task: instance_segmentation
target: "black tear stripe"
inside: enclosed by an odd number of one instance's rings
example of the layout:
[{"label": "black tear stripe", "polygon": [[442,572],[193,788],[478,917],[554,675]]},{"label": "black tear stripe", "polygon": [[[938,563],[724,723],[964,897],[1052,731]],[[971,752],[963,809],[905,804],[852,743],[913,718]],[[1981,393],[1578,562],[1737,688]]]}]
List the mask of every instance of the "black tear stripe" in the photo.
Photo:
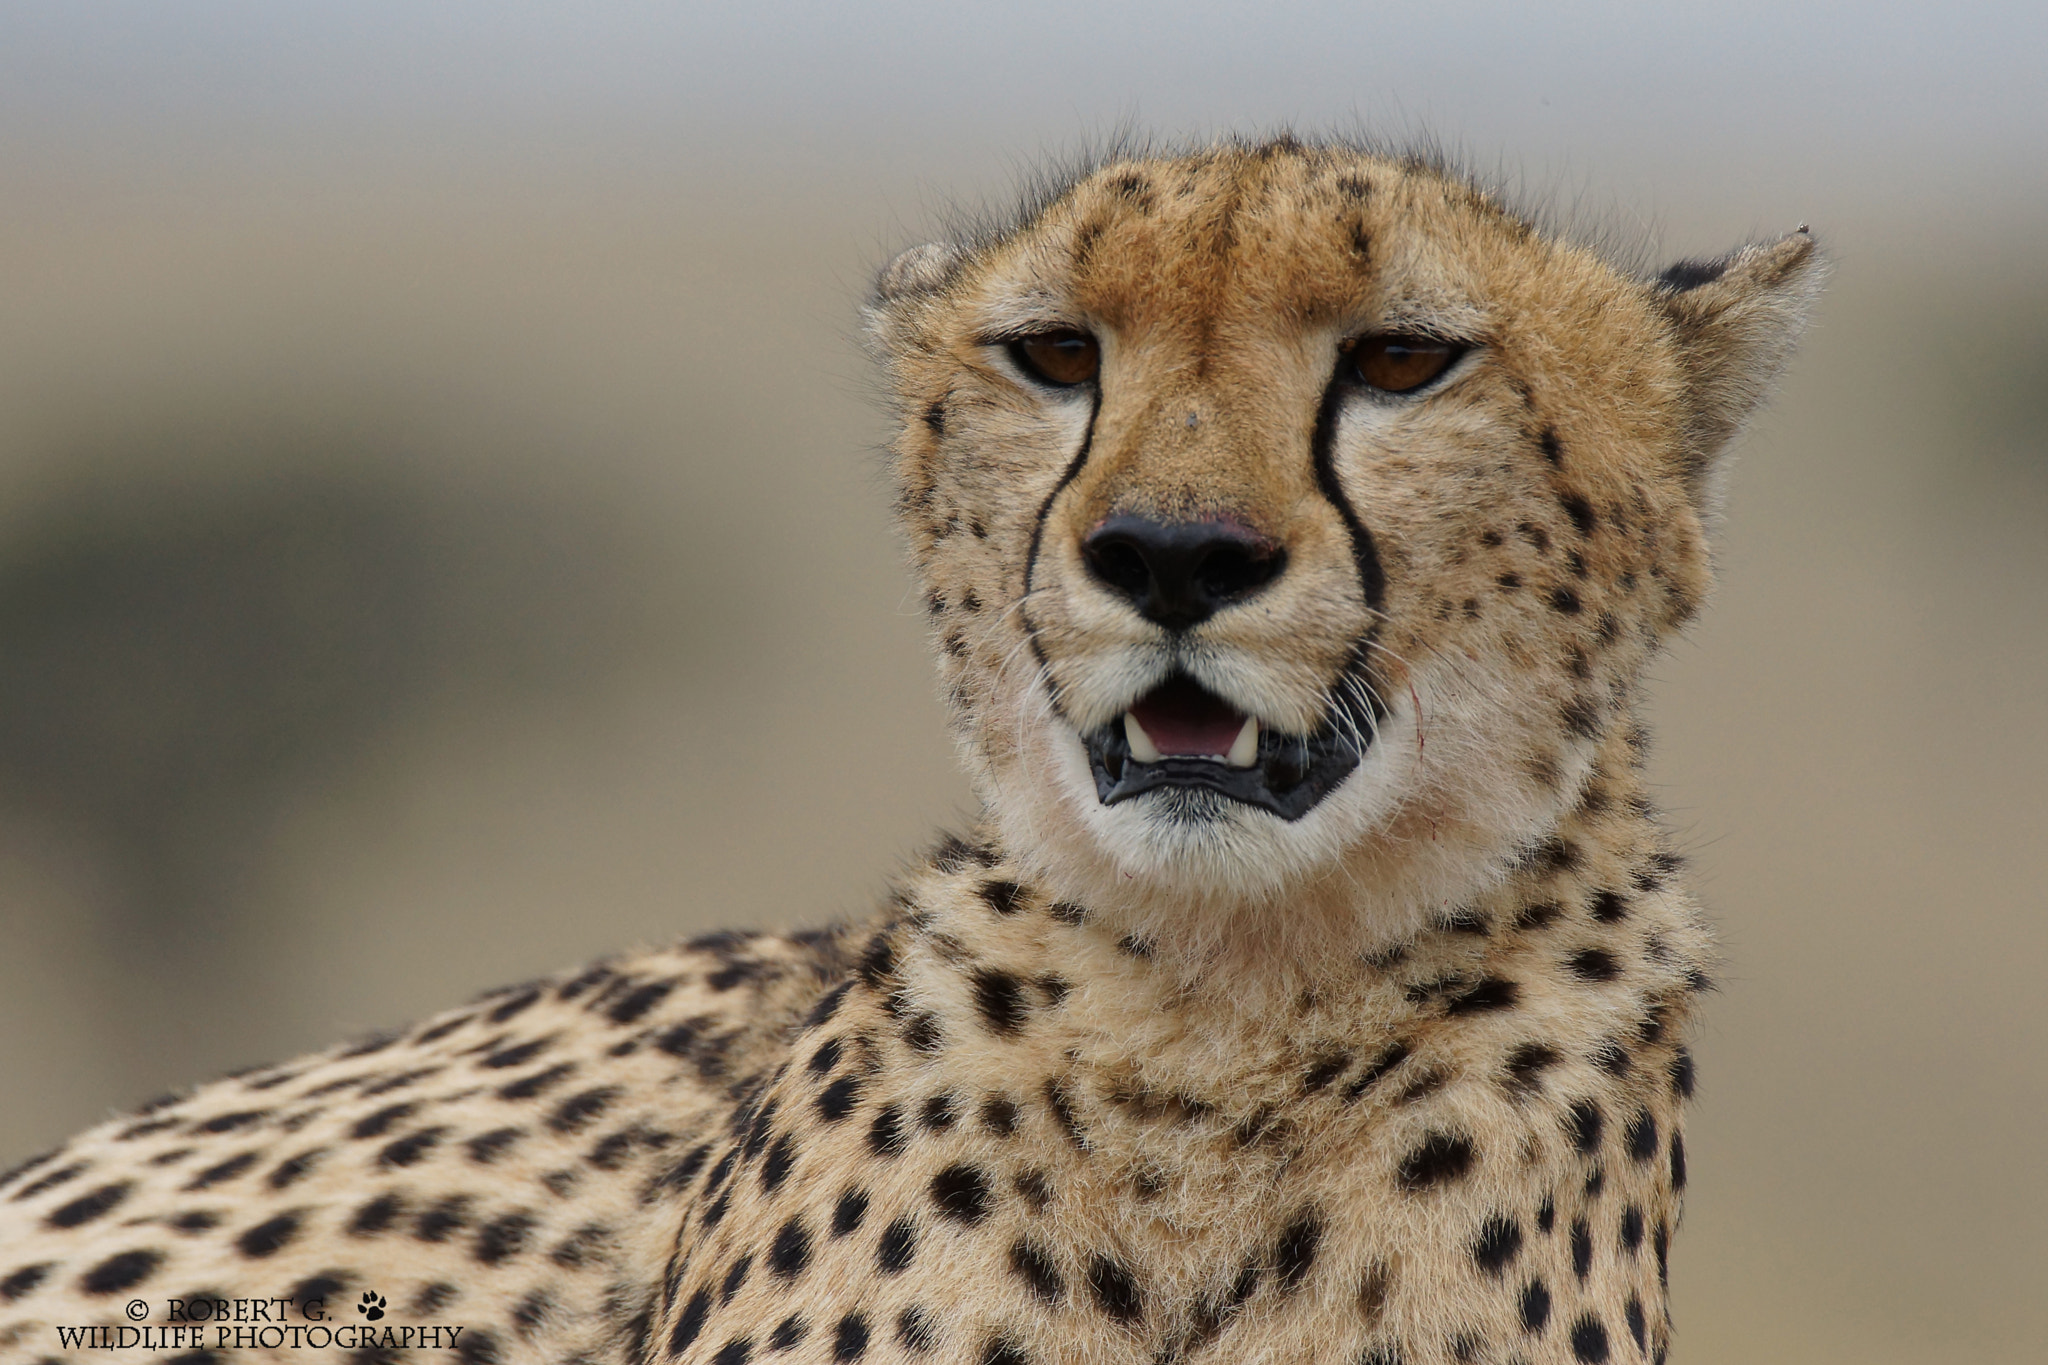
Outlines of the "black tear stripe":
[{"label": "black tear stripe", "polygon": [[1339,515],[1348,533],[1364,602],[1374,617],[1356,642],[1332,695],[1334,710],[1345,718],[1354,734],[1372,737],[1390,709],[1371,661],[1371,653],[1384,613],[1385,573],[1372,536],[1345,493],[1334,466],[1336,432],[1346,386],[1340,374],[1333,374],[1319,405],[1312,440],[1312,465],[1318,489]]},{"label": "black tear stripe", "polygon": [[[1027,556],[1023,585],[1023,599],[1028,602],[1046,521],[1053,504],[1084,468],[1091,454],[1094,429],[1101,405],[1101,382],[1099,377],[1090,392],[1090,407],[1082,441],[1077,451],[1041,504],[1034,518]],[[1025,628],[1028,643],[1041,669],[1049,672],[1050,663],[1040,642],[1037,629],[1025,607],[1019,614]],[[1054,712],[1066,720],[1057,687],[1049,686],[1047,690]]]}]

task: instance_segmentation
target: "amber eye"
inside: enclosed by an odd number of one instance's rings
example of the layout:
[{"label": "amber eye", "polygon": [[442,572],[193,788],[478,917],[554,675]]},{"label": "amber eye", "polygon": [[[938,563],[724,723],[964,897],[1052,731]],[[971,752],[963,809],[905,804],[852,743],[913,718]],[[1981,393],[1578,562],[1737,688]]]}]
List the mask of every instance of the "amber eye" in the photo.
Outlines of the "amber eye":
[{"label": "amber eye", "polygon": [[1022,337],[1010,343],[1011,354],[1025,371],[1046,382],[1058,386],[1071,386],[1088,382],[1096,377],[1100,364],[1099,348],[1095,339],[1087,333],[1075,330],[1058,330]]},{"label": "amber eye", "polygon": [[1405,393],[1419,388],[1440,376],[1465,349],[1453,343],[1428,337],[1388,334],[1366,336],[1353,343],[1348,352],[1350,363],[1358,379],[1370,387],[1392,393]]}]

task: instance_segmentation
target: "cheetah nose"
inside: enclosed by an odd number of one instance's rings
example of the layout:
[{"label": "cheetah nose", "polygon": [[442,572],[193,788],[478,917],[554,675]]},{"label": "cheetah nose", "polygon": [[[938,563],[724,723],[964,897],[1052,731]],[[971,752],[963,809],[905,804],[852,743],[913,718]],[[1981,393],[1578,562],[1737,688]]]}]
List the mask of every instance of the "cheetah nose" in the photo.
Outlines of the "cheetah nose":
[{"label": "cheetah nose", "polygon": [[1163,523],[1131,514],[1106,518],[1083,540],[1082,553],[1093,577],[1130,601],[1142,616],[1172,631],[1186,630],[1206,620],[1220,608],[1251,593],[1280,576],[1286,558],[1282,548],[1233,520]]}]

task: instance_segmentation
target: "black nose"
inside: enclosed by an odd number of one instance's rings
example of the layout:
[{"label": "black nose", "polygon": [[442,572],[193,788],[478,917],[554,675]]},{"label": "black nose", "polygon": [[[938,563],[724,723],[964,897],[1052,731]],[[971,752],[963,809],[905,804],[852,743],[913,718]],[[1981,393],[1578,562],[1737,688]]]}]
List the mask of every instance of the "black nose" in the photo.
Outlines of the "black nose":
[{"label": "black nose", "polygon": [[1222,521],[1164,523],[1129,515],[1108,518],[1086,537],[1081,548],[1090,570],[1097,579],[1130,600],[1143,617],[1171,630],[1184,630],[1203,622],[1223,606],[1250,593],[1277,578],[1284,566],[1284,550],[1245,527]]}]

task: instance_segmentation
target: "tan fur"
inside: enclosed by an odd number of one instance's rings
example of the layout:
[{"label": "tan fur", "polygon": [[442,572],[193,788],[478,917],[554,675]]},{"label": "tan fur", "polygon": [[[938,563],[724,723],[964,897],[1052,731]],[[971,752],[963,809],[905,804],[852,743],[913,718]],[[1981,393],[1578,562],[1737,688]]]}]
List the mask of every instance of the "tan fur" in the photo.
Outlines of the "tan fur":
[{"label": "tan fur", "polygon": [[[465,1323],[472,1359],[707,1361],[1354,1362],[1661,1360],[1670,1336],[1662,1278],[1684,1178],[1679,1104],[1692,1083],[1683,1041],[1711,952],[1642,785],[1636,691],[1647,659],[1705,598],[1714,459],[1780,369],[1821,273],[1806,234],[1647,282],[1537,232],[1476,189],[1424,165],[1286,141],[1102,166],[1015,227],[907,252],[883,273],[868,323],[902,412],[897,482],[961,749],[987,809],[984,827],[925,859],[870,922],[818,937],[713,940],[493,998],[393,1042],[236,1079],[88,1134],[0,1187],[0,1357],[58,1356],[54,1324],[113,1321],[129,1295],[276,1293],[323,1275],[336,1302],[377,1287],[409,1322]],[[1308,733],[1352,701],[1370,729],[1358,769],[1297,821],[1223,801],[1176,820],[1147,798],[1103,806],[1079,741],[1177,668],[1278,733]],[[1287,550],[1278,579],[1176,636],[1092,579],[1080,547],[1092,528],[1115,515],[1229,520]],[[1471,344],[1444,382],[1408,397],[1332,392],[1348,338],[1423,331]],[[1003,342],[1057,326],[1093,334],[1104,358],[1095,386],[1055,391],[1019,372]],[[287,1209],[298,1219],[276,1248],[251,1255],[235,1239]],[[132,1285],[93,1288],[135,1251],[154,1258]],[[106,1210],[60,1215],[84,1194],[117,1187]],[[1350,516],[1385,580],[1375,601]],[[305,1174],[275,1174],[298,1151],[321,1153]],[[530,1096],[506,1086],[569,1065]]]}]

